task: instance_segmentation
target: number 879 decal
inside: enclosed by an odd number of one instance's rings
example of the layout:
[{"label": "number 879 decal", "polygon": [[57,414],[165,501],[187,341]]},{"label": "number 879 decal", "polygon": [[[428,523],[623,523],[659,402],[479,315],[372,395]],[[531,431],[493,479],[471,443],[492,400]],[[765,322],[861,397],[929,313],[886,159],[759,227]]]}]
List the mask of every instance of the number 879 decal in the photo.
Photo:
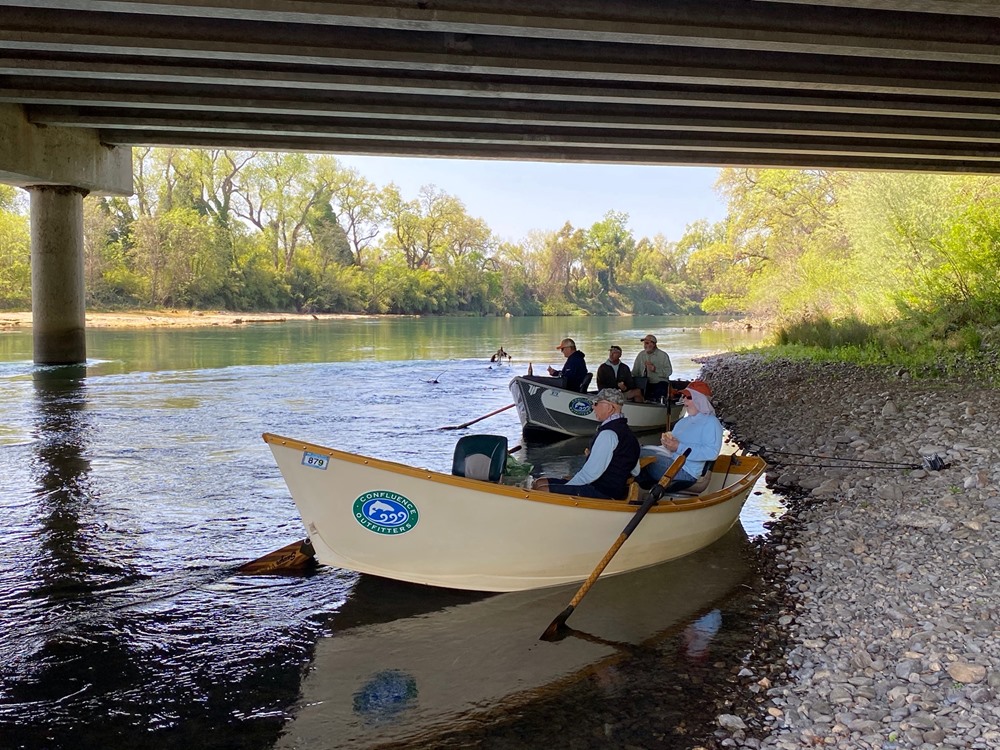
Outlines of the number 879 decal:
[{"label": "number 879 decal", "polygon": [[305,451],[301,462],[304,466],[317,469],[326,470],[329,464],[329,457],[317,453]]}]

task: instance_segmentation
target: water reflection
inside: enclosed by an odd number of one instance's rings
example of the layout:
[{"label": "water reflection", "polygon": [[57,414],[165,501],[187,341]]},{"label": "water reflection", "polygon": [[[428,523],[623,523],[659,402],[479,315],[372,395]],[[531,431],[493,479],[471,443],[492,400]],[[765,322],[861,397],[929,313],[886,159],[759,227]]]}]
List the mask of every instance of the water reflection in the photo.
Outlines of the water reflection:
[{"label": "water reflection", "polygon": [[[455,604],[454,594],[416,587],[424,603],[424,611],[370,624],[353,618],[348,624],[333,616],[334,634],[320,641],[293,722],[287,727],[277,747],[331,747],[329,738],[337,737],[337,748],[362,748],[397,742],[406,747],[434,747],[444,736],[464,731],[485,732],[493,721],[508,722],[522,706],[571,692],[576,684],[597,678],[605,690],[612,690],[630,661],[673,651],[672,640],[692,617],[714,618],[710,610],[750,574],[744,557],[748,536],[739,525],[716,544],[689,557],[644,570],[599,580],[574,614],[571,635],[556,644],[538,640],[543,629],[574,595],[577,586],[486,596]],[[383,597],[394,590],[375,587],[367,592],[354,590],[350,601],[362,611],[374,611],[389,604]],[[707,654],[712,636],[703,636],[699,653]]]},{"label": "water reflection", "polygon": [[[457,432],[437,430],[509,405],[507,384],[514,366],[490,368],[487,360],[501,343],[516,357],[537,351],[549,359],[559,338],[586,324],[583,341],[628,340],[667,324],[612,318],[533,321],[406,320],[307,323],[292,331],[273,328],[183,331],[89,331],[88,350],[96,358],[83,368],[35,368],[30,361],[30,334],[0,334],[0,632],[0,746],[33,748],[186,747],[262,750],[275,744],[286,722],[318,715],[295,701],[318,639],[316,666],[342,634],[348,643],[365,631],[388,634],[378,643],[421,644],[413,628],[450,619],[444,612],[483,612],[494,597],[398,588],[371,578],[329,568],[303,579],[234,578],[235,566],[302,537],[304,529],[260,433],[269,430],[408,464],[449,471]],[[667,628],[664,641],[633,639],[600,623],[588,627],[586,611],[596,587],[570,622],[596,655],[580,669],[527,675],[524,690],[510,690],[504,675],[531,665],[537,651],[519,649],[502,633],[472,645],[459,628],[454,645],[434,641],[439,662],[458,672],[457,686],[493,680],[474,659],[493,660],[505,696],[470,709],[482,712],[484,733],[508,721],[508,734],[476,736],[465,717],[455,746],[525,746],[524,736],[540,736],[552,725],[554,748],[588,741],[598,720],[621,721],[624,708],[645,701],[657,727],[673,726],[674,717],[657,716],[674,685],[651,686],[665,670],[674,682],[687,678],[681,629],[668,604],[645,635]],[[351,719],[391,714],[391,724],[430,716],[435,704],[420,671],[375,660],[346,697]],[[529,441],[517,456],[555,474],[574,472],[583,461],[587,439],[540,444]],[[747,610],[716,603],[723,621],[694,670],[711,665]],[[509,409],[471,428],[507,436],[512,446],[523,439],[515,413]],[[676,329],[672,343],[676,365],[702,353],[708,336]],[[533,640],[566,602],[561,600],[523,617],[526,639]],[[317,750],[342,747],[335,731],[309,746]],[[632,603],[616,602],[618,620],[632,622]],[[344,389],[349,382],[365,382],[361,391]],[[575,651],[556,643],[560,655]]]}]

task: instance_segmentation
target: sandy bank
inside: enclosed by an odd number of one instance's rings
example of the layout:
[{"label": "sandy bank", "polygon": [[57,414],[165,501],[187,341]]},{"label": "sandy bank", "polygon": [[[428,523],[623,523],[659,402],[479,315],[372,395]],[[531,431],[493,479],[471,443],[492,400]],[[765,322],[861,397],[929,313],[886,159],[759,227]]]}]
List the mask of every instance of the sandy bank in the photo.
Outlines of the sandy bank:
[{"label": "sandy bank", "polygon": [[[244,313],[220,311],[192,311],[170,310],[159,311],[87,312],[86,325],[91,328],[195,327],[210,326],[236,326],[248,324],[297,322],[319,320],[369,318],[365,315],[276,313],[260,312]],[[32,317],[30,312],[0,312],[0,329],[8,328],[31,327]]]}]

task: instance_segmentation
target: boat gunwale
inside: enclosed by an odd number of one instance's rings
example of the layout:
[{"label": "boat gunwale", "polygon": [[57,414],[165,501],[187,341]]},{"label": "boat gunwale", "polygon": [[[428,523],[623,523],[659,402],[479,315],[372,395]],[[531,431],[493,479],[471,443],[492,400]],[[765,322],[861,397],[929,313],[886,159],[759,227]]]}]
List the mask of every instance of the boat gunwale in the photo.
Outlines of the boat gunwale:
[{"label": "boat gunwale", "polygon": [[[562,391],[579,396],[584,396],[592,399],[597,396],[597,391],[592,391],[580,392],[569,389],[528,380],[523,376],[513,376],[511,382],[517,381],[520,383],[526,383],[530,385],[543,388],[554,391]],[[671,410],[676,402],[662,403],[650,401],[638,402],[630,401],[626,403],[630,408],[656,409],[666,411]],[[510,383],[508,383],[508,391],[510,388]]]},{"label": "boat gunwale", "polygon": [[[638,507],[621,500],[601,500],[530,490],[520,487],[495,483],[447,474],[429,469],[421,469],[391,461],[343,451],[297,439],[266,432],[261,435],[266,444],[314,452],[337,460],[383,470],[422,480],[457,486],[477,492],[554,505],[595,510],[634,513]],[[760,457],[728,455],[719,457],[728,459],[722,467],[717,459],[714,473],[727,474],[733,458],[751,463],[735,482],[708,494],[693,496],[665,496],[647,512],[654,514],[688,512],[724,503],[750,490],[766,469],[766,463]]]}]

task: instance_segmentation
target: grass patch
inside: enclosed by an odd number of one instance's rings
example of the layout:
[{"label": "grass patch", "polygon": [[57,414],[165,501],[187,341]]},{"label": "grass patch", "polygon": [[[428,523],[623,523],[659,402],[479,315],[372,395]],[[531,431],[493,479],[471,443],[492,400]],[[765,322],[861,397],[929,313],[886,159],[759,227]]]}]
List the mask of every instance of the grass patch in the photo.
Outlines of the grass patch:
[{"label": "grass patch", "polygon": [[955,377],[1000,387],[1000,328],[993,314],[972,317],[969,310],[946,309],[935,315],[927,314],[917,315],[881,325],[868,324],[856,319],[833,320],[820,315],[786,324],[777,329],[773,342],[757,350],[768,356],[823,362],[846,362],[862,366],[889,366],[905,370],[915,377],[934,378]]}]

